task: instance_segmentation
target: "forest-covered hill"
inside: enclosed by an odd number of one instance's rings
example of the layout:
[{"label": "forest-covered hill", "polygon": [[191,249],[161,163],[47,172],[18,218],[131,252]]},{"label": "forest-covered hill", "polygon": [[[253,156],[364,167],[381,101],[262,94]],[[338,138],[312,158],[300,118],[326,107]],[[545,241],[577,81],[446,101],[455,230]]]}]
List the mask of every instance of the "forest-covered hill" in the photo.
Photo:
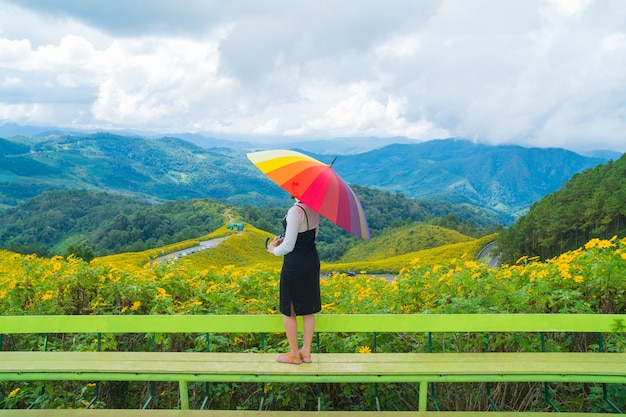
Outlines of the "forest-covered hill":
[{"label": "forest-covered hill", "polygon": [[261,204],[272,198],[286,197],[250,163],[242,152],[224,148],[207,150],[180,139],[166,137],[153,140],[139,137],[121,136],[102,133],[85,136],[53,136],[42,138],[14,138],[10,140],[0,140],[0,205],[13,206],[46,190],[69,188],[82,188],[101,191],[111,191],[145,198],[151,201],[161,201],[200,198],[208,198],[235,201],[243,196],[250,195]]},{"label": "forest-covered hill", "polygon": [[[244,149],[224,148],[202,148],[182,139],[167,137],[156,139],[100,133],[89,135],[51,135],[43,137],[15,137],[0,140],[0,207],[12,207],[46,190],[76,188],[113,192],[142,197],[152,201],[165,201],[200,198],[209,198],[240,206],[248,204],[263,207],[273,204],[286,204],[288,196],[254,167],[246,158]],[[516,216],[542,197],[556,190],[575,173],[606,161],[601,158],[590,158],[560,149],[531,149],[509,146],[489,146],[461,140],[439,140],[422,143],[390,145],[361,154],[341,155],[332,167],[349,183],[392,192],[400,192],[410,198],[437,200],[466,204],[497,213],[502,224],[511,224]],[[315,155],[323,162],[329,162],[337,155]]]},{"label": "forest-covered hill", "polygon": [[145,200],[114,194],[83,190],[49,190],[17,207],[0,212],[0,246],[18,252],[45,255],[59,254],[64,255],[70,245],[90,247],[97,255],[143,250],[197,237],[224,225],[225,204],[210,200],[189,200],[152,204]]},{"label": "forest-covered hill", "polygon": [[[464,140],[447,139],[430,141],[413,145],[397,144],[346,158],[339,158],[333,166],[344,174],[345,180],[388,191],[399,191],[413,198],[427,198],[487,208],[513,216],[520,216],[536,201],[560,188],[572,175],[607,161],[600,158],[589,158],[564,149],[550,148],[544,149],[515,146],[491,146]],[[365,166],[369,169],[348,169]]]},{"label": "forest-covered hill", "polygon": [[615,161],[610,161],[573,176],[562,189],[545,197],[531,207],[528,213],[516,221],[515,224],[501,234],[498,239],[503,261],[514,262],[522,256],[548,258],[569,250],[577,249],[592,238],[601,238],[608,239],[614,236],[622,237],[626,235],[626,154]]},{"label": "forest-covered hill", "polygon": [[[270,233],[280,234],[281,221],[288,207],[261,208],[253,206],[239,207],[208,199],[181,200],[155,204],[146,200],[115,194],[82,190],[57,190],[43,193],[15,207],[0,212],[0,246],[20,253],[36,253],[42,255],[67,254],[68,248],[87,247],[94,251],[95,255],[140,251],[206,235],[233,220],[242,220]],[[387,229],[418,222],[425,222],[457,230],[469,236],[477,237],[493,232],[498,224],[497,219],[480,210],[443,202],[413,200],[400,195],[354,186],[363,203],[373,236],[383,235]],[[350,235],[328,221],[323,220],[318,243],[322,258],[336,261],[351,247],[360,243],[360,239]],[[416,250],[407,242],[405,250]]]}]

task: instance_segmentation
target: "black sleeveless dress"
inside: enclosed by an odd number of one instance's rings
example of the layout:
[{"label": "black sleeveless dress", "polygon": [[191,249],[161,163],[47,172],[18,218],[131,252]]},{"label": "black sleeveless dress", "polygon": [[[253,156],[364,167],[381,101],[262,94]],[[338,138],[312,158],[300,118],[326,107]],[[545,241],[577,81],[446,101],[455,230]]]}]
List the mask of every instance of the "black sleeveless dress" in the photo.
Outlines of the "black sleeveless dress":
[{"label": "black sleeveless dress", "polygon": [[[309,315],[321,311],[320,278],[320,262],[317,250],[315,245],[316,229],[312,229],[299,233],[293,251],[284,256],[280,279],[280,312],[290,317],[292,303],[296,315]],[[283,225],[286,230],[286,220],[283,220]]]}]

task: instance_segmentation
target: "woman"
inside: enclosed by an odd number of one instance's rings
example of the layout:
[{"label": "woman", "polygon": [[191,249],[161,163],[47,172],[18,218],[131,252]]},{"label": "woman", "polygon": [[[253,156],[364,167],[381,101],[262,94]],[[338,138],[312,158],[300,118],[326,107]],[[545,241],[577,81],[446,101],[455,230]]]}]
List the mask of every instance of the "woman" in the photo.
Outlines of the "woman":
[{"label": "woman", "polygon": [[[314,333],[315,321],[315,314],[321,310],[320,284],[320,262],[315,243],[320,219],[319,214],[305,204],[296,199],[296,203],[291,207],[283,220],[284,237],[276,237],[268,246],[268,252],[277,256],[284,256],[280,279],[280,310],[283,315],[285,331],[290,349],[289,353],[278,355],[277,361],[283,363],[298,364],[311,362],[311,347]],[[299,350],[296,316],[303,316],[303,345]]]}]

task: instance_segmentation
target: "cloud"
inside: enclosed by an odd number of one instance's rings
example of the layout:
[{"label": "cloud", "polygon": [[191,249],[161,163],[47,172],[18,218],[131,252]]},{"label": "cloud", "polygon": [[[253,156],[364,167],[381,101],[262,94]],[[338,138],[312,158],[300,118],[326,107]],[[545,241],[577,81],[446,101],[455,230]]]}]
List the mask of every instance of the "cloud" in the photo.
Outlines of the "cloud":
[{"label": "cloud", "polygon": [[303,137],[404,136],[420,140],[445,137],[463,137],[491,143],[518,143],[527,146],[559,146],[577,149],[597,147],[626,151],[623,134],[626,121],[626,3],[619,1],[567,0],[536,0],[522,1],[476,0],[469,1],[437,0],[418,2],[402,0],[390,4],[381,0],[364,0],[287,2],[278,0],[229,2],[189,0],[130,0],[123,2],[58,0],[54,2],[0,0],[0,118],[22,123],[82,127],[133,128],[165,133],[187,131],[221,134],[298,135]]},{"label": "cloud", "polygon": [[210,99],[227,93],[236,85],[235,81],[219,73],[219,55],[217,49],[217,41],[199,42],[187,39],[172,39],[143,38],[137,39],[116,41],[104,52],[106,65],[96,72],[99,78],[97,95],[92,107],[92,113],[96,119],[131,127],[135,124],[142,125],[151,125],[163,129],[178,121],[186,124],[198,122],[197,115],[190,114],[190,108],[218,105]]},{"label": "cloud", "polygon": [[573,16],[579,14],[587,8],[592,2],[592,0],[548,0],[547,2],[554,8],[557,13],[567,16]]}]

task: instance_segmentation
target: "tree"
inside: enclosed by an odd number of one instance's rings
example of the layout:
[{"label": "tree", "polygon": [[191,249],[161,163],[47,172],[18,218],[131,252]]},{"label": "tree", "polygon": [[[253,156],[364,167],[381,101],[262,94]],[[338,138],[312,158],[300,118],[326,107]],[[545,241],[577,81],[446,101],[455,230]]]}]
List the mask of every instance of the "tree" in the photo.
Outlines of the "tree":
[{"label": "tree", "polygon": [[68,247],[64,256],[68,257],[73,255],[74,257],[82,259],[86,262],[90,262],[91,260],[95,258],[95,253],[92,248],[88,247],[88,246],[76,244],[73,244]]}]

